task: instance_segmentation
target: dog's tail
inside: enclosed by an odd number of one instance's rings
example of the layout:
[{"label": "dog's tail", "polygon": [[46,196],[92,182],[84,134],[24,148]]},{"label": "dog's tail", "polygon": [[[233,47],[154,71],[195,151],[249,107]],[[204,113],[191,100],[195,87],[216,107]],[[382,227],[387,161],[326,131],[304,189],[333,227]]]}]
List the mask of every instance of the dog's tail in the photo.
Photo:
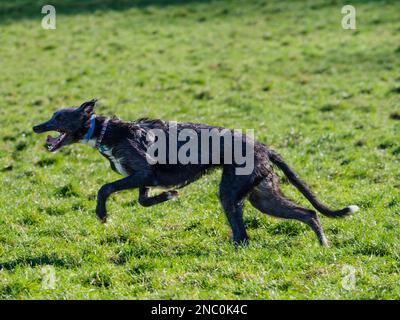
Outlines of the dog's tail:
[{"label": "dog's tail", "polygon": [[269,149],[268,155],[271,162],[281,169],[291,184],[292,184],[309,200],[313,207],[323,214],[329,217],[343,217],[353,213],[359,210],[359,207],[355,205],[351,205],[342,209],[338,210],[332,210],[322,204],[309,188],[296,174],[285,162],[279,154]]}]

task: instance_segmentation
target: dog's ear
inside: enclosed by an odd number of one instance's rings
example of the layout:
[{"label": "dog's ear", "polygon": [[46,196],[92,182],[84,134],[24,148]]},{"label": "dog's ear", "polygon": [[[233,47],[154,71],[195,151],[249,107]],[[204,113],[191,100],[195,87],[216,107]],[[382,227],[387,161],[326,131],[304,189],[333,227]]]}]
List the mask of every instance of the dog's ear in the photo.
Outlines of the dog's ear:
[{"label": "dog's ear", "polygon": [[98,99],[97,100],[96,98],[89,101],[83,103],[77,110],[79,112],[84,112],[88,114],[94,113],[93,112],[93,110]]}]

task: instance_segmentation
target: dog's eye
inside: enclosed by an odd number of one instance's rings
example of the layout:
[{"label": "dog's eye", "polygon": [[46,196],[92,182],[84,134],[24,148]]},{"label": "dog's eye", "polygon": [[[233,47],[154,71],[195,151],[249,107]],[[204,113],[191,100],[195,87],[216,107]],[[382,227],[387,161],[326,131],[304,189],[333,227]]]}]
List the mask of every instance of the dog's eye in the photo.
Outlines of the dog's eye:
[{"label": "dog's eye", "polygon": [[60,114],[56,114],[54,118],[57,122],[58,121],[61,119],[61,115]]}]

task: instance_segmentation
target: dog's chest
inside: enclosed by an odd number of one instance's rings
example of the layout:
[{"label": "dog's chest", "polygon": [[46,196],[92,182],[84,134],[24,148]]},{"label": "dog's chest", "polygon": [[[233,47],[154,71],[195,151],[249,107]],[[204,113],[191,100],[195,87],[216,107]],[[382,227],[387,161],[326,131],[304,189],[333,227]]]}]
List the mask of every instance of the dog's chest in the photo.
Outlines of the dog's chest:
[{"label": "dog's chest", "polygon": [[104,147],[99,150],[112,164],[113,169],[114,169],[120,174],[124,176],[128,176],[129,175],[127,171],[124,167],[122,163],[121,164],[121,159],[116,158],[112,153],[112,148],[106,148]]}]

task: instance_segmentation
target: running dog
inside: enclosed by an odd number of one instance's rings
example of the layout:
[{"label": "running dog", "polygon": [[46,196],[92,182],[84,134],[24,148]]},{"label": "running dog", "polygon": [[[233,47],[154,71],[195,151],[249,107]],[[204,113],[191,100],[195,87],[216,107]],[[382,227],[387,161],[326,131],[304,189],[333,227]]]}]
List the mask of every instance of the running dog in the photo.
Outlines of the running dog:
[{"label": "running dog", "polygon": [[[55,138],[49,135],[46,141],[49,151],[54,152],[65,146],[75,143],[83,143],[99,150],[101,154],[109,160],[112,169],[125,178],[103,185],[98,192],[96,214],[101,222],[107,222],[106,201],[111,194],[119,191],[139,188],[139,203],[146,207],[161,203],[177,196],[178,192],[174,189],[183,187],[193,182],[212,169],[218,167],[222,168],[222,178],[220,183],[218,196],[233,233],[232,239],[235,244],[247,243],[248,237],[243,219],[243,204],[246,197],[255,208],[264,213],[280,218],[298,220],[308,225],[315,233],[321,245],[327,246],[328,242],[315,211],[302,207],[285,196],[280,190],[278,177],[274,171],[273,165],[283,171],[287,178],[308,200],[316,210],[328,217],[343,217],[358,210],[358,206],[352,205],[339,210],[333,210],[322,204],[309,188],[277,153],[262,143],[246,137],[242,139],[242,144],[253,149],[254,165],[250,174],[238,175],[235,170],[242,166],[234,161],[226,162],[222,142],[219,146],[217,163],[189,163],[185,164],[168,162],[168,153],[166,163],[149,162],[148,151],[154,140],[148,138],[154,129],[164,132],[169,137],[169,123],[161,120],[152,120],[144,118],[131,122],[123,121],[115,117],[111,118],[95,115],[94,110],[97,99],[83,103],[80,107],[64,108],[54,113],[50,120],[33,127],[34,132],[39,133],[57,131],[61,134]],[[185,129],[190,129],[200,136],[201,130],[228,130],[224,128],[192,123],[176,123],[177,133]],[[162,187],[170,190],[154,196],[148,196],[151,187]],[[179,141],[177,148],[181,147],[183,143]],[[213,157],[214,149],[209,157]],[[202,152],[199,147],[199,157]]]}]

